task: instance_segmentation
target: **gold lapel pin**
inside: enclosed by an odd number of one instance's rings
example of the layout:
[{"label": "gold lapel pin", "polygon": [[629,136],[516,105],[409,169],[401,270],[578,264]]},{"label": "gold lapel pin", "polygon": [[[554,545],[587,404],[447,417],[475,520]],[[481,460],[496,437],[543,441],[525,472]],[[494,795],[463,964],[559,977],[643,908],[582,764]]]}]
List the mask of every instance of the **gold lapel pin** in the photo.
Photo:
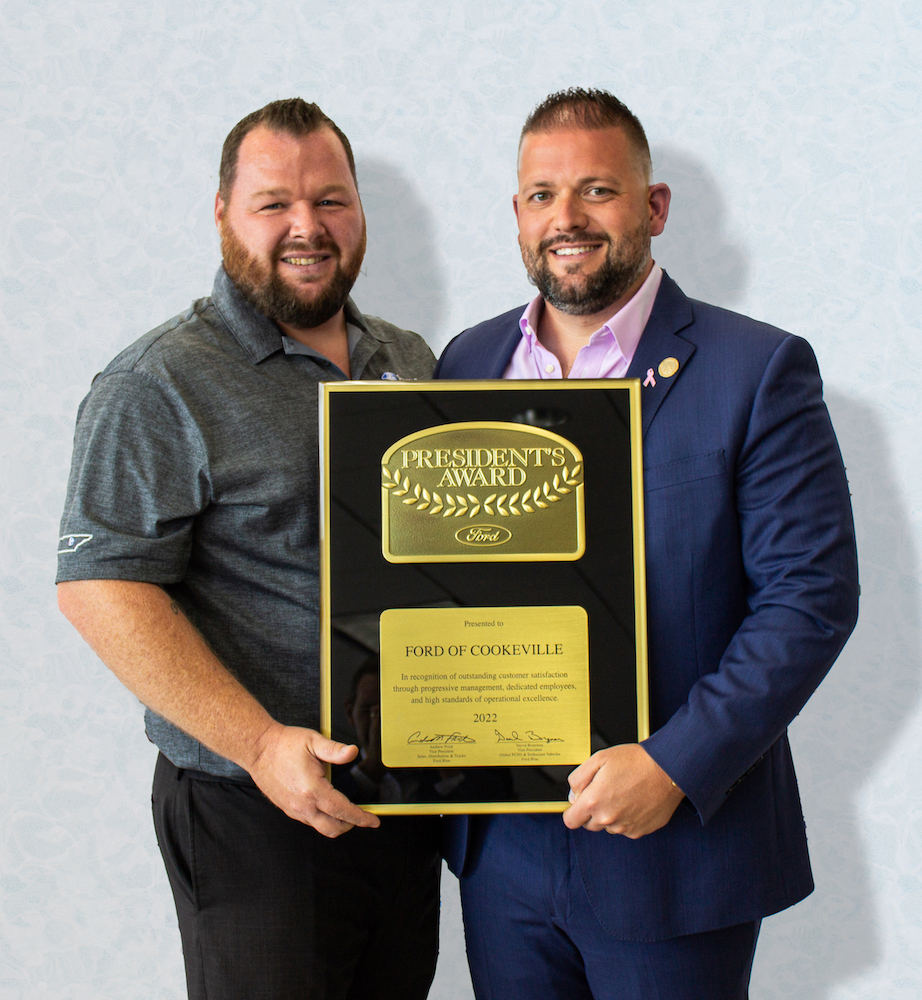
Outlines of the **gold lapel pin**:
[{"label": "gold lapel pin", "polygon": [[660,362],[658,369],[658,374],[664,378],[670,378],[678,372],[680,366],[678,360],[673,357],[669,357]]}]

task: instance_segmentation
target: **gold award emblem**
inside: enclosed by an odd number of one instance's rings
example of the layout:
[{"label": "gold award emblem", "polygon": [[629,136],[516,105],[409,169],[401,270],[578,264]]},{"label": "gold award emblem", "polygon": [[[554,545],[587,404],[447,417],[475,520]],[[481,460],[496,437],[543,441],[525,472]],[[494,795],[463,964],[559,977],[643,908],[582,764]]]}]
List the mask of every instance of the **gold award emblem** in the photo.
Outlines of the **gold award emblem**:
[{"label": "gold award emblem", "polygon": [[679,369],[679,363],[677,359],[673,357],[669,357],[660,362],[658,369],[659,375],[664,378],[669,378],[676,374]]},{"label": "gold award emblem", "polygon": [[411,434],[392,445],[382,457],[382,552],[389,562],[573,561],[582,557],[585,544],[582,454],[572,443],[552,432],[516,422],[476,421],[441,425]]}]

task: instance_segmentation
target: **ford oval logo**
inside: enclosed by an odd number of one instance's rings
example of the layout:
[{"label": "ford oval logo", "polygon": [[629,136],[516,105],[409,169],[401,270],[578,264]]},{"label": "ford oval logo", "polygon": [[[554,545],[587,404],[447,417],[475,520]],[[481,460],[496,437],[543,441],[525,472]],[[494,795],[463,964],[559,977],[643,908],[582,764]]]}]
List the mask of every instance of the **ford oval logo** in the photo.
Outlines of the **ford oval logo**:
[{"label": "ford oval logo", "polygon": [[512,537],[512,532],[503,527],[489,524],[468,525],[455,532],[455,538],[463,544],[475,546],[494,546],[501,545],[509,541]]}]

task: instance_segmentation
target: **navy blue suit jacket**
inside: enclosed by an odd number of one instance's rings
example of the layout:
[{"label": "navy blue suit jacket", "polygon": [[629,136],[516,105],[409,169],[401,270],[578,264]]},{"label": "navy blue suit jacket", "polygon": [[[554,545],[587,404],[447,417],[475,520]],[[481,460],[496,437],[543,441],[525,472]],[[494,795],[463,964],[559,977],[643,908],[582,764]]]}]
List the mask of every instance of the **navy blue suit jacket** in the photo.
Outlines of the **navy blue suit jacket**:
[{"label": "navy blue suit jacket", "polygon": [[[742,316],[687,298],[666,274],[627,376],[644,379],[651,368],[656,382],[642,388],[651,734],[643,746],[688,796],[665,828],[639,840],[580,830],[575,844],[580,873],[602,926],[619,939],[650,940],[696,932],[760,918],[796,902],[813,890],[803,818],[786,730],[840,652],[857,618],[857,558],[848,488],[840,453],[822,396],[822,386],[813,352],[804,340]],[[444,351],[435,374],[442,378],[501,378],[519,338],[520,307],[460,334]],[[453,870],[462,872],[469,846],[466,820],[453,826],[448,854]],[[666,357],[679,361],[679,371],[668,379],[655,373]]]}]

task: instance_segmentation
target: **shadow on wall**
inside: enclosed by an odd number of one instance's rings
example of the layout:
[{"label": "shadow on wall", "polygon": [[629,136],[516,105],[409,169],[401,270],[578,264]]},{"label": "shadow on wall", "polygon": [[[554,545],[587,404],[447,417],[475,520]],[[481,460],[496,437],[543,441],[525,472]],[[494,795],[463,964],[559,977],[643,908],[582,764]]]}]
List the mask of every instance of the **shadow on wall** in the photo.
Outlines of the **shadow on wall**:
[{"label": "shadow on wall", "polygon": [[[792,729],[795,758],[804,802],[817,892],[803,904],[763,924],[763,938],[757,958],[754,982],[766,1000],[824,1000],[838,994],[837,985],[851,980],[882,960],[881,937],[868,846],[861,813],[879,815],[884,825],[898,790],[887,789],[887,806],[879,812],[864,798],[877,770],[890,760],[903,728],[918,709],[922,652],[919,589],[919,555],[913,546],[909,518],[882,423],[874,409],[832,391],[826,397],[847,464],[856,517],[862,586],[860,623],[841,657]],[[883,873],[899,869],[898,838],[887,837],[894,845],[894,856],[880,859]]]},{"label": "shadow on wall", "polygon": [[[817,891],[806,902],[764,922],[752,985],[765,1000],[828,1000],[839,987],[882,960],[881,935],[867,843],[859,808],[876,771],[885,764],[919,702],[922,653],[922,610],[919,598],[919,555],[912,546],[909,518],[879,414],[855,399],[832,392],[826,398],[846,461],[854,500],[863,594],[859,624],[844,653],[792,729],[795,759],[804,800]],[[667,146],[654,149],[655,179],[669,184],[673,194],[666,231],[652,243],[655,258],[691,296],[729,308],[738,308],[746,296],[751,267],[747,251],[727,234],[725,200],[707,166],[684,151]]]},{"label": "shadow on wall", "polygon": [[436,242],[435,224],[431,212],[408,177],[392,164],[376,160],[360,160],[357,164],[361,196],[367,222],[368,244],[362,272],[356,284],[354,294],[359,308],[422,335],[431,343],[434,334],[446,319],[446,269],[442,253]]},{"label": "shadow on wall", "polygon": [[725,201],[712,174],[704,164],[683,150],[667,146],[653,147],[654,181],[667,183],[673,193],[665,232],[653,241],[653,256],[689,296],[727,308],[737,308],[744,298],[749,278],[749,258],[744,248],[732,242],[725,231],[726,218]]}]

